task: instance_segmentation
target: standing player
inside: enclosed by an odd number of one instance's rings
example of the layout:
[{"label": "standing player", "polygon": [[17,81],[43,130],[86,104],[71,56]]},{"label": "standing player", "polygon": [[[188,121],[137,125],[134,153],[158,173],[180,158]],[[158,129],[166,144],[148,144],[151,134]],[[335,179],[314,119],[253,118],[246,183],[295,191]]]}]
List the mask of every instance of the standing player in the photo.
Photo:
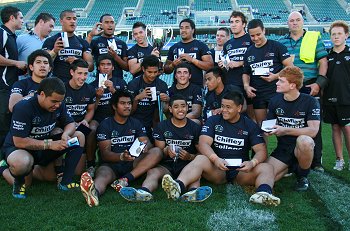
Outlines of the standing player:
[{"label": "standing player", "polygon": [[203,70],[209,70],[214,65],[209,49],[206,44],[194,38],[195,34],[195,26],[194,22],[190,19],[183,19],[179,24],[181,39],[181,41],[175,44],[169,49],[166,63],[164,66],[164,73],[169,74],[173,71],[176,66],[183,62],[186,62],[190,65],[192,74],[191,82],[203,88],[204,79],[203,78]]},{"label": "standing player", "polygon": [[[333,46],[327,58],[328,60],[328,67],[327,76],[329,80],[328,86],[324,90],[323,94],[324,116],[324,122],[332,124],[332,139],[336,156],[336,162],[334,169],[339,171],[344,169],[345,165],[342,151],[343,149],[342,134],[344,135],[344,139],[349,156],[350,154],[350,78],[349,80],[350,72],[350,60],[347,58],[350,57],[350,48],[345,44],[349,34],[349,28],[347,23],[343,21],[336,21],[331,24],[330,31]],[[349,161],[349,171],[350,169],[350,159]]]},{"label": "standing player", "polygon": [[273,40],[268,40],[265,36],[265,29],[263,23],[260,19],[253,19],[248,24],[248,31],[253,42],[255,45],[250,47],[245,54],[244,61],[244,66],[243,83],[247,96],[252,99],[255,117],[258,124],[261,125],[261,123],[266,117],[269,100],[276,94],[276,84],[278,77],[278,72],[283,69],[283,66],[293,66],[292,60],[285,46],[280,43]]},{"label": "standing player", "polygon": [[216,35],[216,46],[210,50],[212,58],[214,62],[214,66],[218,66],[218,62],[219,62],[221,57],[223,53],[223,47],[226,42],[230,39],[230,34],[229,30],[225,27],[221,27],[217,30]]},{"label": "standing player", "polygon": [[[137,119],[130,117],[132,106],[132,95],[128,92],[118,91],[111,97],[111,104],[116,115],[103,120],[98,128],[97,135],[98,143],[101,153],[102,165],[97,169],[95,180],[86,172],[81,175],[81,190],[85,198],[87,203],[90,207],[99,205],[99,197],[105,192],[107,185],[112,183],[112,187],[118,192],[124,187],[128,186],[131,182],[145,173],[156,165],[162,158],[162,151],[158,148],[153,148],[146,135],[144,126]],[[138,142],[146,143],[146,146],[139,157],[136,158],[130,155],[129,150],[133,143],[138,139]]]},{"label": "standing player", "polygon": [[[129,70],[127,60],[127,46],[125,42],[121,40],[114,36],[115,26],[115,20],[111,14],[105,14],[100,17],[100,22],[96,23],[94,27],[88,35],[86,39],[89,42],[96,65],[97,67],[97,61],[99,56],[103,54],[108,54],[112,56],[114,60],[113,62],[114,68],[113,73],[113,77],[117,77],[123,79],[123,70],[127,71]],[[94,39],[92,38],[100,34],[102,35]],[[98,30],[100,26],[101,30]]]},{"label": "standing player", "polygon": [[317,100],[309,95],[299,92],[303,82],[303,74],[299,67],[285,67],[279,74],[279,79],[277,83],[277,92],[283,94],[278,94],[272,98],[269,105],[267,119],[278,119],[273,131],[264,134],[269,136],[273,135],[277,135],[277,147],[270,156],[267,162],[273,166],[276,181],[283,177],[288,171],[296,173],[297,181],[295,189],[298,191],[306,191],[309,186],[308,176],[312,162],[315,144],[313,140],[317,133],[319,128],[320,118],[320,108]]}]

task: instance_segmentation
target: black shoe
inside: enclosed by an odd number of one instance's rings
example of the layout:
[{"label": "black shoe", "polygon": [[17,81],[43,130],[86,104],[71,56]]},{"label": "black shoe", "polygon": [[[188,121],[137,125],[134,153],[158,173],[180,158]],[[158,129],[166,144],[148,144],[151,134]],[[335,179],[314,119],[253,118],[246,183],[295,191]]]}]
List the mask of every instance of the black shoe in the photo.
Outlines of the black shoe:
[{"label": "black shoe", "polygon": [[307,191],[307,190],[309,186],[309,182],[307,178],[306,177],[302,177],[298,179],[297,178],[296,188],[295,186],[296,191]]},{"label": "black shoe", "polygon": [[18,180],[15,180],[13,185],[13,189],[12,193],[13,197],[17,198],[18,199],[25,199],[26,197],[25,188],[25,184],[17,181]]}]

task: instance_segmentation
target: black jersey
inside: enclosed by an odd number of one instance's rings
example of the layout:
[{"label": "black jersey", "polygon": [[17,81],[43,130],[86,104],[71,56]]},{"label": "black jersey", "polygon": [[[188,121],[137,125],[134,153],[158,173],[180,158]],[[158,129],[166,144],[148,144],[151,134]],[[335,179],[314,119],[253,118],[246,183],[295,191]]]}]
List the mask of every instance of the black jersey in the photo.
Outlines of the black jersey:
[{"label": "black jersey", "polygon": [[58,109],[53,112],[50,112],[44,109],[39,105],[37,95],[31,97],[26,97],[20,101],[14,106],[13,111],[10,130],[5,139],[4,147],[14,146],[13,140],[13,136],[24,138],[29,137],[35,139],[41,140],[45,139],[49,137],[50,133],[55,127],[56,123],[59,122],[63,127],[70,123],[74,122],[73,118],[70,115],[67,111],[63,101]]},{"label": "black jersey", "polygon": [[218,62],[220,61],[220,57],[223,55],[223,51],[221,50],[215,50],[213,47],[211,50],[210,48],[210,53],[212,57],[214,64],[214,66],[218,66]]},{"label": "black jersey", "polygon": [[27,95],[36,93],[37,90],[39,86],[39,83],[35,82],[34,82],[32,78],[27,78],[18,81],[14,83],[11,90],[11,94],[17,93],[23,96],[27,96]]},{"label": "black jersey", "polygon": [[73,89],[68,82],[68,83],[64,84],[66,85],[66,89],[65,100],[66,108],[73,118],[75,122],[79,122],[83,120],[87,112],[87,109],[90,104],[94,104],[96,100],[95,91],[92,86],[89,85],[85,83],[84,84],[80,89]]},{"label": "black jersey", "polygon": [[[142,63],[143,60],[145,56],[151,55],[152,50],[153,52],[153,47],[150,45],[147,46],[149,47],[142,47],[137,44],[134,45],[134,46],[130,48],[127,52],[128,60],[135,59],[135,58],[137,59],[137,63]],[[139,76],[143,74],[143,72],[141,71],[133,75],[134,78]]]},{"label": "black jersey", "polygon": [[[58,77],[64,82],[68,82],[71,78],[70,72],[69,71],[70,65],[69,63],[65,61],[65,59],[71,56],[78,58],[83,58],[83,53],[86,52],[91,52],[90,46],[89,46],[88,42],[79,37],[75,35],[71,36],[73,37],[68,37],[69,44],[70,46],[59,51],[55,59],[54,60],[53,75],[57,76]],[[43,49],[46,50],[53,50],[54,46],[55,43],[58,38],[61,37],[61,33],[57,33],[57,34],[53,36],[46,39],[43,45]]]},{"label": "black jersey", "polygon": [[327,57],[328,61],[327,77],[329,80],[329,82],[323,93],[323,101],[325,105],[350,105],[350,49],[347,45],[342,52],[337,53],[331,50]]},{"label": "black jersey", "polygon": [[177,89],[175,84],[169,88],[169,96],[171,97],[176,94],[179,94],[185,97],[188,107],[188,112],[189,114],[192,110],[192,105],[194,104],[198,104],[202,106],[202,89],[198,86],[194,84],[190,83],[186,88],[182,89]]},{"label": "black jersey", "polygon": [[[283,96],[283,94],[277,93],[270,101],[268,109],[267,119],[277,119],[277,125],[290,128],[303,128],[308,126],[307,122],[311,120],[320,120],[320,106],[317,100],[313,97],[309,95],[301,93],[297,99],[293,101],[286,101]],[[279,144],[290,145],[295,145],[297,137],[295,136],[285,135],[287,136],[278,136],[277,139]]]},{"label": "black jersey", "polygon": [[201,135],[206,135],[213,138],[212,148],[215,153],[221,158],[234,159],[242,159],[243,162],[249,160],[249,152],[251,148],[256,145],[264,142],[262,131],[256,123],[247,117],[241,115],[239,120],[235,123],[231,123],[223,119],[222,115],[217,115],[210,117],[202,128]]},{"label": "black jersey", "polygon": [[[244,61],[244,56],[247,50],[252,44],[252,42],[249,34],[247,33],[242,36],[238,38],[233,38],[229,40],[224,44],[223,49],[223,54],[228,56],[232,62],[233,61],[239,62]],[[237,68],[229,69],[226,75],[226,84],[230,84],[238,86],[243,87],[242,75],[243,73],[243,66]]]},{"label": "black jersey", "polygon": [[[119,57],[123,59],[123,58],[127,57],[127,46],[125,42],[115,37],[111,38],[107,38],[102,36],[98,36],[98,37],[92,40],[90,44],[90,45],[92,52],[97,67],[97,61],[99,56],[103,54],[108,54],[108,45],[109,41],[114,40],[116,45],[114,49]],[[114,61],[114,66],[113,75],[114,77],[123,78],[123,71],[122,69],[116,61]]]},{"label": "black jersey", "polygon": [[[201,60],[202,60],[202,56],[207,55],[211,55],[211,54],[207,45],[200,41],[196,39],[188,43],[179,42],[170,47],[167,58],[168,60],[173,61],[179,57],[179,54],[185,53],[196,59]],[[201,87],[203,86],[203,70],[191,63],[188,64],[191,68],[192,77],[191,77],[190,81],[195,84]]]},{"label": "black jersey", "polygon": [[272,40],[268,40],[264,46],[258,48],[254,46],[249,47],[244,57],[244,73],[250,75],[250,86],[254,87],[259,93],[264,92],[272,93],[276,92],[276,84],[277,80],[270,82],[263,80],[260,75],[255,75],[255,68],[269,68],[269,72],[273,73],[277,73],[283,69],[282,61],[290,57],[286,47],[282,44],[276,41]]},{"label": "black jersey", "polygon": [[[113,110],[110,104],[110,100],[112,96],[112,94],[109,90],[108,88],[105,88],[103,94],[98,103],[98,105],[95,111],[94,116],[94,120],[100,122],[104,119],[108,117],[113,116],[114,114]],[[115,77],[108,79],[113,82],[113,85],[116,90],[127,90],[126,86],[127,86],[126,82],[122,79]],[[98,88],[98,78],[96,78],[91,84],[95,90]]]},{"label": "black jersey", "polygon": [[125,124],[120,124],[115,121],[114,117],[109,117],[102,121],[97,129],[97,142],[108,140],[112,141],[111,142],[111,151],[116,153],[120,153],[124,151],[129,149],[137,137],[146,137],[146,132],[144,127],[139,120],[135,119],[136,118],[129,117]]},{"label": "black jersey", "polygon": [[[153,115],[155,111],[158,111],[158,104],[157,100],[153,101],[149,98],[144,98],[138,102],[137,110],[134,112],[133,116],[143,122],[144,126],[149,130],[152,127]],[[133,96],[134,97],[142,92],[145,88],[150,87],[156,87],[157,96],[161,93],[165,93],[169,95],[168,91],[168,87],[166,83],[162,80],[158,78],[156,78],[153,82],[148,84],[143,80],[143,76],[140,76],[130,81],[128,85],[128,89]]]}]

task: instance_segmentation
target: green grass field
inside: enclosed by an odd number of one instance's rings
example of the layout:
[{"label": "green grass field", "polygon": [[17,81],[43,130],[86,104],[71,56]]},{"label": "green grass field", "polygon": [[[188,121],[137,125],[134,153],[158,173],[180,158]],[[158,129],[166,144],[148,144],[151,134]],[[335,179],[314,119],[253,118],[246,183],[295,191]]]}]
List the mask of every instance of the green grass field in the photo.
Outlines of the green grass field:
[{"label": "green grass field", "polygon": [[[348,168],[340,172],[333,170],[335,156],[331,139],[330,125],[324,125],[323,133],[324,149],[323,163],[326,170],[324,174],[312,172],[310,176],[311,186],[310,191],[303,193],[298,193],[293,190],[295,180],[294,176],[283,179],[275,184],[274,194],[281,198],[281,205],[277,207],[266,207],[248,203],[251,189],[244,189],[236,185],[223,185],[219,186],[209,185],[213,187],[213,195],[203,203],[196,204],[182,203],[168,200],[161,188],[154,193],[155,201],[148,203],[131,203],[126,201],[110,188],[101,198],[99,207],[90,208],[86,204],[80,191],[68,192],[61,192],[57,190],[54,183],[36,182],[27,190],[28,198],[24,200],[14,199],[11,194],[11,188],[4,180],[0,178],[0,231],[7,230],[321,230],[350,230],[350,172]],[[139,186],[142,180],[138,180],[133,186]],[[274,142],[270,142],[269,151],[273,148]],[[345,159],[348,164],[347,153],[344,149]]]}]

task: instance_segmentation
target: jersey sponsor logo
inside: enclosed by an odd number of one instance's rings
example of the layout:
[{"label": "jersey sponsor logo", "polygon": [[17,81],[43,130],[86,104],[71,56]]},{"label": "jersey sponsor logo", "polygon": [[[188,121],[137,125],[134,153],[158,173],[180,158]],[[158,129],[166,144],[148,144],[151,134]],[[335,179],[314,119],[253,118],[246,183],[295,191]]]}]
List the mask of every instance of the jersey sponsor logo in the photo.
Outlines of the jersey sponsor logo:
[{"label": "jersey sponsor logo", "polygon": [[240,139],[229,137],[222,136],[218,135],[215,135],[214,141],[221,144],[231,145],[240,146],[244,146],[244,139]]},{"label": "jersey sponsor logo", "polygon": [[12,88],[11,90],[11,94],[14,93],[22,94],[22,89],[20,88]]},{"label": "jersey sponsor logo", "polygon": [[303,128],[305,123],[305,119],[303,118],[296,118],[282,117],[278,117],[278,125],[283,126],[281,127],[296,128]]},{"label": "jersey sponsor logo", "polygon": [[158,139],[156,138],[160,138],[160,135],[156,133],[153,133],[153,138]]},{"label": "jersey sponsor logo", "polygon": [[[185,53],[187,54],[191,57],[197,59],[197,54],[195,53]],[[174,56],[174,60],[178,58],[178,55],[175,54]]]},{"label": "jersey sponsor logo", "polygon": [[164,134],[164,137],[167,138],[171,138],[173,135],[170,131],[166,131]]},{"label": "jersey sponsor logo", "polygon": [[82,104],[84,105],[66,105],[66,107],[71,116],[85,115],[86,114],[86,110],[87,104]]},{"label": "jersey sponsor logo", "polygon": [[231,43],[230,45],[229,43],[226,47],[227,50],[230,50],[232,47]]},{"label": "jersey sponsor logo", "polygon": [[108,49],[106,48],[100,48],[99,50],[99,54],[104,54],[108,53]]},{"label": "jersey sponsor logo", "polygon": [[144,57],[144,53],[142,52],[137,52],[137,55],[138,59],[143,58]]},{"label": "jersey sponsor logo", "polygon": [[248,135],[248,132],[241,129],[239,129],[237,133],[239,135]]},{"label": "jersey sponsor logo", "polygon": [[134,141],[135,136],[133,135],[131,136],[124,136],[116,138],[112,138],[111,140],[111,144],[122,144],[135,142]]},{"label": "jersey sponsor logo", "polygon": [[201,132],[207,132],[209,128],[209,126],[206,126],[204,125],[201,130]]},{"label": "jersey sponsor logo", "polygon": [[242,48],[233,49],[228,51],[228,55],[231,56],[241,55],[246,54],[244,53],[248,50],[247,49],[246,47],[242,47]]},{"label": "jersey sponsor logo", "polygon": [[284,53],[283,52],[282,57],[290,56],[291,55],[287,52],[288,53]]},{"label": "jersey sponsor logo", "polygon": [[233,56],[235,57],[231,57],[230,60],[233,61],[243,61],[244,60],[244,56]]},{"label": "jersey sponsor logo", "polygon": [[305,116],[306,114],[306,112],[303,112],[297,111],[293,114],[296,116]]},{"label": "jersey sponsor logo", "polygon": [[54,129],[56,122],[55,122],[50,125],[38,127],[33,127],[31,131],[31,134],[35,135],[39,135],[46,134],[50,132]]},{"label": "jersey sponsor logo", "polygon": [[281,108],[276,108],[275,113],[277,114],[275,115],[281,116],[285,114],[284,110]]},{"label": "jersey sponsor logo", "polygon": [[67,48],[60,50],[58,54],[60,56],[77,56],[82,57],[82,50],[74,49],[65,49]]},{"label": "jersey sponsor logo", "polygon": [[178,140],[170,139],[166,139],[166,144],[170,145],[171,144],[177,145],[183,147],[189,147],[191,145],[192,141],[190,140]]},{"label": "jersey sponsor logo", "polygon": [[99,43],[98,42],[97,47],[105,47],[107,46],[103,43]]},{"label": "jersey sponsor logo", "polygon": [[275,55],[275,53],[269,53],[269,52],[265,54],[265,57],[274,57]]},{"label": "jersey sponsor logo", "polygon": [[202,102],[202,96],[201,95],[197,95],[197,101]]},{"label": "jersey sponsor logo", "polygon": [[24,128],[27,124],[25,122],[17,121],[13,120],[12,124],[12,128],[16,130],[20,131],[24,130]]},{"label": "jersey sponsor logo", "polygon": [[106,135],[101,133],[98,133],[97,135],[97,139],[100,140],[105,140],[106,139]]},{"label": "jersey sponsor logo", "polygon": [[312,115],[315,116],[319,116],[320,114],[320,109],[312,109]]},{"label": "jersey sponsor logo", "polygon": [[350,60],[350,56],[346,56],[343,58],[347,61],[349,61]]},{"label": "jersey sponsor logo", "polygon": [[222,125],[215,125],[215,131],[218,132],[223,132],[224,129]]},{"label": "jersey sponsor logo", "polygon": [[273,60],[266,60],[261,62],[250,64],[250,67],[254,70],[256,68],[264,67],[268,67],[273,66]]}]

